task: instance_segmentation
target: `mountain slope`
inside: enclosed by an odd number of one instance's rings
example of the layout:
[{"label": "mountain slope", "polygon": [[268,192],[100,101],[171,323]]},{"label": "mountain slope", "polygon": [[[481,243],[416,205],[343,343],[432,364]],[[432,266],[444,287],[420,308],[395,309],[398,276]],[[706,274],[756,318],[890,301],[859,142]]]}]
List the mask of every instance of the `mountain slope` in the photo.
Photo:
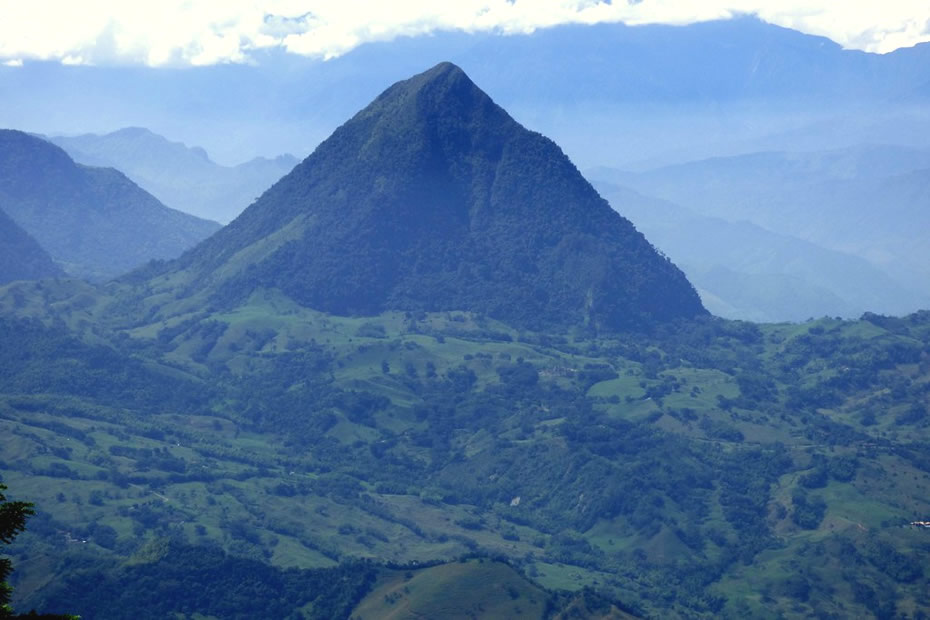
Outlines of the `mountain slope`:
[{"label": "mountain slope", "polygon": [[0,210],[0,285],[15,280],[24,280],[39,279],[64,275],[62,270],[58,267],[47,253],[31,236]]},{"label": "mountain slope", "polygon": [[641,195],[634,191],[602,181],[594,181],[598,191],[613,204],[682,268],[701,293],[705,304],[715,315],[737,319],[763,321],[801,321],[811,317],[830,316],[858,317],[867,311],[893,314],[906,312],[920,306],[921,294],[902,286],[879,268],[859,256],[825,248],[789,235],[775,233],[746,221],[731,221],[702,215],[673,203]]},{"label": "mountain slope", "polygon": [[706,312],[684,275],[602,199],[553,142],[522,127],[473,84],[459,68],[446,63],[393,86],[334,133],[316,151],[223,230],[162,271],[168,281],[186,280],[190,291],[212,290],[213,301],[228,304],[240,301],[258,287],[276,287],[301,304],[336,314],[375,314],[388,309],[419,310],[470,309],[520,326],[587,324],[609,328],[628,328]]},{"label": "mountain slope", "polygon": [[10,217],[32,235],[70,275],[95,279],[110,278],[130,270],[150,260],[172,258],[217,230],[220,225],[167,208],[116,170],[81,166],[73,162],[63,150],[43,140],[18,131],[2,130],[0,134],[0,204]]},{"label": "mountain slope", "polygon": [[223,166],[212,161],[203,149],[190,147],[171,141],[144,128],[131,127],[103,135],[88,134],[72,137],[54,136],[50,141],[66,150],[76,161],[87,165],[117,168],[165,204],[196,216],[225,223],[230,221],[267,188],[293,168],[297,161],[292,155],[285,155],[272,159],[259,157],[233,167]]},{"label": "mountain slope", "polygon": [[[876,312],[907,313],[926,306],[930,298],[930,251],[924,232],[930,224],[926,204],[930,182],[930,154],[929,150],[889,146],[864,145],[854,148],[807,152],[761,152],[707,159],[630,174],[602,169],[591,172],[595,179],[621,184],[643,193],[680,204],[700,214],[734,222],[747,221],[778,234],[792,236],[830,250],[856,256],[871,263],[870,271],[881,270],[903,289],[896,294],[891,288],[873,291],[876,298],[867,308]],[[864,301],[871,293],[863,285]]]}]

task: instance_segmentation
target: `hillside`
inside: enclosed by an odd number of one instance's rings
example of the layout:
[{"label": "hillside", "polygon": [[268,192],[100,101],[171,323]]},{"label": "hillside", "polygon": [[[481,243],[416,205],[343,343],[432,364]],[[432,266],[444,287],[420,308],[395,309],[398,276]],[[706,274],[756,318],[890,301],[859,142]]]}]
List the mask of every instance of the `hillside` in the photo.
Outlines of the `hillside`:
[{"label": "hillside", "polygon": [[112,278],[154,259],[172,258],[219,229],[219,225],[167,208],[116,170],[78,165],[61,149],[41,139],[14,130],[0,130],[0,203],[7,214],[33,237],[70,276],[100,280]]},{"label": "hillside", "polygon": [[541,620],[551,618],[558,620],[565,618],[613,620],[631,619],[635,617],[588,590],[577,594],[553,595],[525,578],[512,567],[502,562],[477,558],[418,569],[383,571],[373,588],[352,611],[352,618],[374,618],[397,620],[424,618],[500,620],[507,619]]},{"label": "hillside", "polygon": [[63,276],[64,273],[34,239],[0,210],[0,285],[16,280],[29,280]]},{"label": "hillside", "polygon": [[930,150],[890,146],[861,146],[853,148],[808,152],[762,152],[726,157],[719,157],[662,167],[635,174],[623,174],[604,170],[592,172],[594,178],[623,184],[643,193],[680,204],[701,214],[733,221],[747,220],[771,231],[794,236],[830,249],[860,256],[918,293],[919,298],[926,299],[930,292],[926,285],[930,258],[920,232],[930,223],[923,207],[929,186]]},{"label": "hillside", "polygon": [[264,191],[293,168],[299,162],[293,156],[283,155],[273,159],[259,157],[235,166],[222,166],[212,161],[203,149],[189,147],[177,142],[172,142],[144,128],[126,128],[103,135],[87,134],[76,136],[55,136],[49,140],[64,149],[76,161],[86,165],[116,168],[166,205],[192,215],[226,224],[232,220]]},{"label": "hillside", "polygon": [[748,617],[781,612],[867,616],[930,608],[926,596],[925,532],[906,525],[930,515],[926,461],[930,334],[927,312],[896,320],[871,314],[865,320],[760,326],[705,318],[614,339],[518,329],[469,313],[393,313],[349,319],[302,308],[277,292],[256,293],[238,309],[116,326],[107,309],[126,300],[120,284],[98,293],[65,283],[13,284],[1,291],[2,312],[75,327],[69,332],[12,319],[4,324],[1,397],[3,481],[41,509],[12,550],[22,608],[70,573],[81,556],[125,557],[146,541],[166,537],[221,546],[232,555],[261,558],[276,566],[325,567],[363,556],[398,563],[451,560],[466,552],[507,556],[529,577],[550,590],[594,586],[639,614],[654,617]]},{"label": "hillside", "polygon": [[[0,473],[16,499],[36,502],[37,513],[8,551],[14,566],[14,606],[78,610],[90,617],[258,617],[378,615],[537,615],[543,601],[553,617],[749,618],[810,617],[916,618],[930,613],[930,543],[924,523],[930,516],[930,312],[761,325],[709,316],[683,274],[593,190],[554,143],[521,127],[453,65],[443,64],[388,89],[225,228],[176,259],[151,264],[103,285],[63,279],[0,286]],[[911,173],[885,169],[882,179]],[[801,248],[792,240],[779,258]]]},{"label": "hillside", "polygon": [[81,569],[34,601],[40,609],[66,606],[86,620],[111,620],[172,617],[216,617],[230,620],[260,618],[300,618],[308,620],[364,619],[467,618],[494,620],[508,618],[539,619],[571,617],[580,620],[621,620],[634,617],[590,591],[573,594],[547,592],[502,562],[476,558],[426,566],[388,567],[365,561],[347,562],[337,567],[282,569],[257,560],[231,556],[214,546],[194,546],[164,539],[151,542],[141,548],[125,563],[103,558],[85,558]]},{"label": "hillside", "polygon": [[473,84],[459,68],[446,63],[393,86],[336,131],[319,148],[222,231],[173,263],[132,278],[150,278],[153,291],[173,287],[179,296],[208,293],[212,303],[230,307],[261,287],[278,289],[302,305],[341,315],[370,315],[393,309],[425,311],[467,309],[524,327],[583,325],[596,329],[642,328],[658,322],[706,313],[684,275],[602,199],[553,142],[522,127]]},{"label": "hillside", "polygon": [[713,314],[727,318],[768,322],[799,321],[825,316],[858,317],[868,311],[895,314],[922,307],[925,296],[918,293],[922,283],[913,281],[910,287],[901,284],[890,275],[861,256],[826,248],[790,235],[773,232],[746,220],[707,216],[671,202],[646,196],[624,187],[597,180],[593,182],[598,191],[682,269],[701,294],[703,303]]}]

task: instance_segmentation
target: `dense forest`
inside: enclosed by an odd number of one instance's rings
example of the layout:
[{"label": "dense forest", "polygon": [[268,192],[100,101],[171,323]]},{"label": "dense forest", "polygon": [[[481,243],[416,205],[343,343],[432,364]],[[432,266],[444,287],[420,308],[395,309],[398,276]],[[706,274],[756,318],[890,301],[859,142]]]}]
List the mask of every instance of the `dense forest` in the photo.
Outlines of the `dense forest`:
[{"label": "dense forest", "polygon": [[[913,615],[926,608],[926,532],[908,525],[928,514],[927,406],[930,393],[930,312],[899,318],[868,315],[857,321],[826,319],[800,325],[758,325],[706,317],[658,326],[649,332],[592,336],[582,328],[562,333],[527,331],[468,312],[408,312],[349,319],[306,310],[274,291],[257,294],[233,312],[183,315],[153,323],[118,320],[111,313],[120,296],[84,299],[88,291],[69,283],[16,284],[5,289],[3,298],[23,316],[3,321],[3,376],[4,479],[39,510],[13,548],[16,593],[28,607],[47,601],[68,612],[66,583],[81,568],[104,571],[160,540],[199,545],[278,566],[333,567],[362,558],[401,563],[452,560],[467,553],[506,557],[524,575],[554,590],[589,586],[641,615],[763,615],[767,613]],[[285,580],[261,582],[288,602]],[[139,574],[131,563],[106,579]]]},{"label": "dense forest", "polygon": [[[416,617],[843,617],[918,618],[930,613],[927,557],[930,514],[930,312],[762,325],[711,317],[682,273],[594,191],[554,143],[521,127],[455,67],[445,63],[387,90],[229,225],[176,260],[157,261],[101,286],[69,280],[19,281],[0,287],[0,470],[5,484],[36,509],[10,548],[14,608],[58,610],[90,617],[381,617],[389,610]],[[470,589],[474,598],[441,595]]]}]

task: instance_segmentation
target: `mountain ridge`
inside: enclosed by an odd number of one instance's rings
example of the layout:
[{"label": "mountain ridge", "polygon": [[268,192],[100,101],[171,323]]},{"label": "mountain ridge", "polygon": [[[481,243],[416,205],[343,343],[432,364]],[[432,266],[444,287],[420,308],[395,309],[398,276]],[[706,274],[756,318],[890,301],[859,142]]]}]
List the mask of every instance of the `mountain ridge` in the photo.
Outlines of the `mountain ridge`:
[{"label": "mountain ridge", "polygon": [[31,135],[14,130],[0,130],[0,202],[8,215],[39,242],[69,275],[101,280],[117,276],[154,259],[172,258],[219,228],[219,224],[197,218],[166,207],[116,169],[90,167],[75,163],[61,148]]},{"label": "mountain ridge", "polygon": [[17,280],[28,280],[62,276],[64,272],[53,260],[34,238],[13,221],[4,211],[0,208],[0,285]]},{"label": "mountain ridge", "polygon": [[196,216],[225,223],[237,216],[246,206],[282,176],[291,170],[298,160],[288,153],[273,158],[257,157],[233,166],[224,166],[214,162],[203,148],[170,140],[143,127],[126,127],[103,135],[54,136],[44,138],[66,150],[72,158],[85,165],[117,168],[168,206]]},{"label": "mountain ridge", "polygon": [[388,309],[417,310],[469,309],[527,326],[549,322],[621,328],[706,313],[683,274],[601,198],[554,142],[519,125],[456,66],[447,62],[390,87],[337,130],[306,159],[214,237],[161,269],[161,274],[185,270],[192,278],[191,290],[214,287],[213,298],[229,304],[259,286],[277,287],[303,305],[338,314],[376,314]]}]

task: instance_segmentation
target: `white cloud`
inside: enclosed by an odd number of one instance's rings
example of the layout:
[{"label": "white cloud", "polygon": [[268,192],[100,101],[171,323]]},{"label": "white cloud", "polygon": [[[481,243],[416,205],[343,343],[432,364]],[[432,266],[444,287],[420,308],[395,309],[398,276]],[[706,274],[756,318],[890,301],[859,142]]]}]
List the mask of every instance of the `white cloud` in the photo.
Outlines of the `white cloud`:
[{"label": "white cloud", "polygon": [[9,67],[22,67],[24,63],[22,59],[12,59],[1,62],[1,65]]},{"label": "white cloud", "polygon": [[281,47],[292,53],[324,58],[336,57],[363,43],[424,34],[442,30],[487,31],[503,34],[522,34],[564,23],[622,22],[633,25],[655,23],[685,24],[752,13],[771,23],[830,38],[847,47],[882,53],[930,39],[930,3],[925,0],[860,0],[844,2],[833,0],[562,0],[458,0],[448,3],[429,0],[139,0],[124,2],[113,0],[33,0],[0,3],[0,59],[47,59],[76,64],[132,63],[153,66],[245,62],[260,48]]}]

